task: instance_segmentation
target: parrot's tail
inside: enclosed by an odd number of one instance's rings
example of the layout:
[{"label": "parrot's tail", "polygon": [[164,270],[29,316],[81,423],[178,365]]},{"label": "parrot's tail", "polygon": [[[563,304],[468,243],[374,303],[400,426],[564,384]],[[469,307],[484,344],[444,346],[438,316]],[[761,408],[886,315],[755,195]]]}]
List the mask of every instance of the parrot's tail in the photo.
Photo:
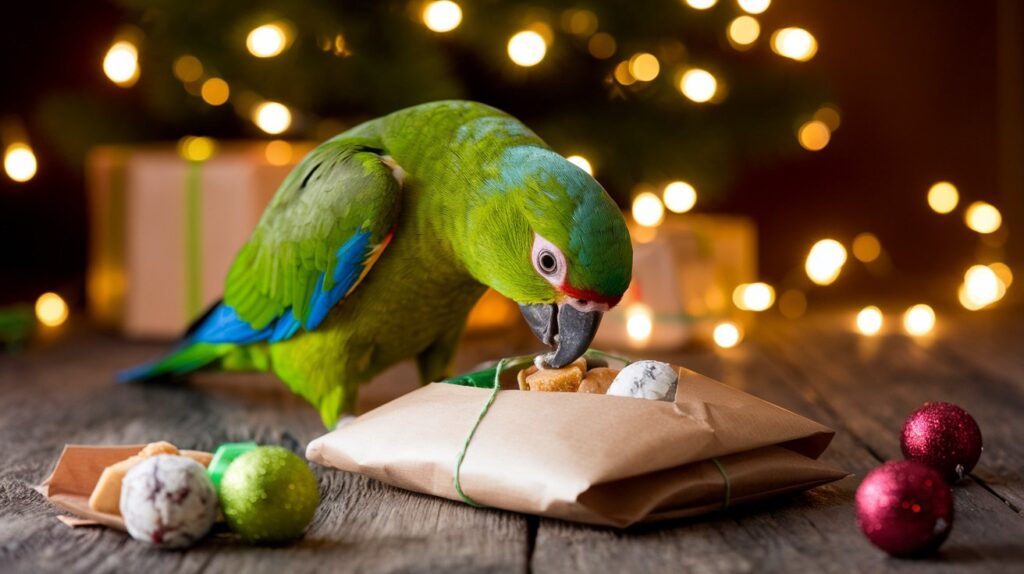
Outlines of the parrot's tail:
[{"label": "parrot's tail", "polygon": [[179,345],[170,353],[153,361],[121,371],[117,376],[117,382],[122,383],[149,380],[166,376],[183,375],[215,364],[224,370],[241,371],[269,371],[269,353],[266,345],[254,338],[236,341],[223,341],[211,342],[199,340],[210,322],[217,322],[217,313],[223,309],[223,304],[219,300],[205,313],[190,326]]},{"label": "parrot's tail", "polygon": [[154,379],[164,376],[182,375],[205,367],[221,359],[232,352],[237,346],[230,343],[193,343],[187,340],[183,344],[167,355],[148,363],[120,371],[117,376],[117,382],[122,383]]}]

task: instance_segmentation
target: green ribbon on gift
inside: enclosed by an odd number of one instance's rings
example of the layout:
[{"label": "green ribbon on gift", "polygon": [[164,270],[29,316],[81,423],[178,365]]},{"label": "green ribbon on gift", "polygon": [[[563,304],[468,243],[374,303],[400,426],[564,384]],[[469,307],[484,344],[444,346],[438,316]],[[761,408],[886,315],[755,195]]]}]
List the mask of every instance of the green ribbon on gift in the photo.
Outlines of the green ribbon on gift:
[{"label": "green ribbon on gift", "polygon": [[724,465],[720,462],[718,458],[712,458],[711,461],[715,466],[722,476],[724,481],[724,499],[722,509],[723,511],[729,508],[731,500],[731,481],[729,476],[725,469]]},{"label": "green ribbon on gift", "polygon": [[186,175],[184,248],[185,260],[185,309],[190,321],[202,312],[202,239],[201,235],[202,197],[201,178],[203,161],[188,160],[188,170]]}]

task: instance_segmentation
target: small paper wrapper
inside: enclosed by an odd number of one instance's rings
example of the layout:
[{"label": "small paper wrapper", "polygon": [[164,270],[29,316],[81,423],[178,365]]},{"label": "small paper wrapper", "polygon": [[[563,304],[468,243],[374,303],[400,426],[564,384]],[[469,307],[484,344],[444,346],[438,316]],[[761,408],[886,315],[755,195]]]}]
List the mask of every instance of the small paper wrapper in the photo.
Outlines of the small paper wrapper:
[{"label": "small paper wrapper", "polygon": [[[92,510],[87,502],[103,471],[106,467],[139,453],[146,445],[66,445],[53,471],[36,489],[54,505],[74,515],[79,518],[57,517],[65,524],[72,527],[95,525],[102,525],[123,531],[126,529],[121,516]],[[182,453],[191,452],[183,449]]]},{"label": "small paper wrapper", "polygon": [[[624,527],[634,524],[698,515],[731,506],[800,491],[843,478],[847,473],[817,460],[831,440],[835,432],[811,420],[681,367],[675,402],[579,393],[501,391],[479,426],[467,450],[460,474],[462,491],[480,505],[586,523]],[[363,415],[348,424],[309,443],[306,456],[315,463],[365,475],[401,488],[461,501],[453,482],[456,458],[491,390],[434,382]]]}]

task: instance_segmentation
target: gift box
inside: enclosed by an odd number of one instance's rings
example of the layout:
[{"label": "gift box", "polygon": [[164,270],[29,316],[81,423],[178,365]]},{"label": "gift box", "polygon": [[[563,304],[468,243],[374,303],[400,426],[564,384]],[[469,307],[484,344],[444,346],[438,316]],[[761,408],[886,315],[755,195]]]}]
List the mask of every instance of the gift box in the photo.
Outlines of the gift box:
[{"label": "gift box", "polygon": [[746,323],[751,320],[748,314],[740,313],[731,303],[731,293],[736,286],[757,280],[757,247],[756,228],[752,220],[740,216],[671,214],[656,228],[642,227],[629,222],[634,252],[632,281],[620,304],[606,314],[595,338],[595,346],[624,349],[669,349],[681,347],[695,338],[707,340],[717,322],[728,319]]},{"label": "gift box", "polygon": [[87,283],[89,312],[98,323],[120,329],[125,335],[142,338],[171,338],[179,336],[191,322],[222,295],[224,279],[236,253],[248,238],[281,182],[311,145],[256,142],[225,143],[206,149],[200,161],[187,148],[188,139],[178,146],[167,144],[132,147],[102,147],[92,150],[87,161],[87,180],[91,222],[90,253]]},{"label": "gift box", "polygon": [[[813,421],[688,370],[676,366],[679,378],[674,402],[585,393],[500,390],[492,397],[493,389],[434,382],[382,406],[309,443],[306,455],[315,463],[365,475],[397,487],[467,503],[587,523],[624,527],[637,523],[693,516],[810,488],[845,477],[847,473],[817,460],[833,437],[833,431]],[[503,390],[516,388],[515,373],[508,371],[501,380]]]}]

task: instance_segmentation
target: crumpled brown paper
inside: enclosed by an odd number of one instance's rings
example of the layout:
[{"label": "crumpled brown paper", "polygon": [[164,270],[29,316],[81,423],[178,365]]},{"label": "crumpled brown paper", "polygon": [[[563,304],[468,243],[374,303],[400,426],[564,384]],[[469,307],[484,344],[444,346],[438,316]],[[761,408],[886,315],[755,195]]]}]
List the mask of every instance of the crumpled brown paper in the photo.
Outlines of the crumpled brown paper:
[{"label": "crumpled brown paper", "polygon": [[[594,394],[501,391],[481,423],[468,448],[460,473],[462,491],[477,503],[493,507],[587,523],[625,527],[631,524],[697,515],[730,506],[804,490],[845,477],[847,473],[817,460],[835,433],[813,421],[681,367],[675,403]],[[369,412],[308,444],[307,458],[319,464],[366,475],[397,487],[461,501],[453,483],[456,458],[491,390],[435,382]]]},{"label": "crumpled brown paper", "polygon": [[[70,527],[101,525],[120,530],[126,530],[122,516],[95,511],[88,505],[88,500],[102,473],[106,467],[135,455],[147,445],[66,445],[52,473],[36,489],[54,505],[78,517],[79,520],[57,517]],[[194,451],[183,450],[182,454]]]}]

